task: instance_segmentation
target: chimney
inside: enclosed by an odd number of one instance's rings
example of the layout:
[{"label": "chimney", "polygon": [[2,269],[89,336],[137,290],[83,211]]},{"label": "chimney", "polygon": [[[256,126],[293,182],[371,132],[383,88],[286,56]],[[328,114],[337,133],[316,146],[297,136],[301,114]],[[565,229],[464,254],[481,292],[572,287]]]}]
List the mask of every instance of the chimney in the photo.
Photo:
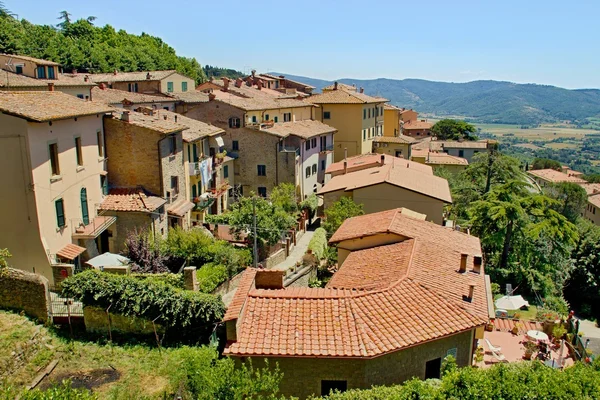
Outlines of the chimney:
[{"label": "chimney", "polygon": [[385,163],[385,155],[383,154],[381,154],[380,161],[381,165],[383,166]]},{"label": "chimney", "polygon": [[474,261],[473,270],[474,272],[479,274],[481,273],[482,261],[482,256],[474,256]]},{"label": "chimney", "polygon": [[469,302],[471,302],[474,296],[474,292],[475,286],[474,284],[470,284],[469,287],[469,293],[465,300]]},{"label": "chimney", "polygon": [[283,75],[279,75],[279,78],[283,79],[286,77]]},{"label": "chimney", "polygon": [[344,158],[343,165],[343,173],[346,174],[347,172],[347,162]]},{"label": "chimney", "polygon": [[84,82],[89,82],[89,77],[90,76],[86,75],[84,77]]},{"label": "chimney", "polygon": [[334,90],[338,90],[338,82],[336,82],[338,81],[334,82]]},{"label": "chimney", "polygon": [[256,74],[256,70],[253,69],[251,72],[252,77],[254,78]]},{"label": "chimney", "polygon": [[224,84],[223,91],[227,92],[229,87],[229,78],[225,77],[222,78]]},{"label": "chimney", "polygon": [[48,84],[48,91],[53,92],[55,90],[54,87],[54,83],[50,82]]},{"label": "chimney", "polygon": [[118,73],[117,69],[116,68],[113,72],[113,75],[117,75]]},{"label": "chimney", "polygon": [[361,92],[359,93],[364,93],[364,88],[362,87],[360,87],[359,91]]},{"label": "chimney", "polygon": [[235,85],[236,87],[240,88],[242,85],[243,81],[242,79],[238,77],[236,80]]},{"label": "chimney", "polygon": [[146,75],[146,79],[149,80],[151,79],[151,75],[149,71]]},{"label": "chimney", "polygon": [[260,90],[262,89],[263,85],[263,83],[261,79],[258,79],[256,83],[257,85],[257,89]]},{"label": "chimney", "polygon": [[100,82],[99,87],[101,90],[105,90],[106,89],[106,85],[103,83],[101,83]]},{"label": "chimney", "polygon": [[283,289],[284,285],[283,283],[284,279],[285,271],[273,270],[258,270],[255,277],[255,285],[256,289]]},{"label": "chimney", "polygon": [[122,112],[121,119],[122,120],[126,122],[130,122],[130,112],[129,110],[125,110]]},{"label": "chimney", "polygon": [[345,148],[344,151],[344,160],[348,159],[347,158],[347,148]]},{"label": "chimney", "polygon": [[465,273],[466,271],[467,265],[467,261],[468,255],[466,254],[461,254],[461,259],[459,271],[461,273]]},{"label": "chimney", "polygon": [[163,119],[166,120],[167,120],[168,116],[167,115],[163,115]]},{"label": "chimney", "polygon": [[595,194],[599,193],[598,189],[594,188],[593,190],[593,194]]},{"label": "chimney", "polygon": [[216,96],[214,93],[209,93],[208,97],[209,99],[209,101],[211,101],[215,100]]},{"label": "chimney", "polygon": [[77,69],[74,69],[70,72],[74,75],[78,74],[77,73]]}]

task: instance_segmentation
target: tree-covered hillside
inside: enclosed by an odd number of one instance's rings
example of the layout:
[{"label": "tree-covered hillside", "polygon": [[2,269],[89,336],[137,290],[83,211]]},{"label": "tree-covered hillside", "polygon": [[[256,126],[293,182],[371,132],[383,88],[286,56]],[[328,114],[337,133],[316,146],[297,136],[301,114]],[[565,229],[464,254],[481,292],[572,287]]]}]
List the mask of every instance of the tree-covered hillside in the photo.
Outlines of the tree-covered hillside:
[{"label": "tree-covered hillside", "polygon": [[0,53],[25,55],[50,60],[60,63],[66,71],[76,70],[86,72],[109,72],[116,69],[122,71],[165,70],[174,69],[194,79],[199,83],[206,79],[206,74],[197,59],[178,56],[173,48],[157,37],[143,33],[139,35],[130,34],[123,30],[117,30],[109,25],[99,27],[94,25],[95,17],[74,20],[67,11],[60,12],[59,23],[55,26],[33,24],[24,19],[18,20],[0,4]]},{"label": "tree-covered hillside", "polygon": [[[399,80],[381,78],[370,80],[340,79],[339,82],[363,87],[366,93],[385,97],[398,106],[417,109],[421,112],[434,113],[439,116],[454,115],[469,117],[479,122],[505,123],[527,125],[566,120],[583,122],[587,118],[600,116],[600,90],[594,89],[570,90],[548,85],[524,84],[488,80],[463,83],[438,82],[416,79]],[[290,78],[321,88],[333,82],[283,74]]]}]

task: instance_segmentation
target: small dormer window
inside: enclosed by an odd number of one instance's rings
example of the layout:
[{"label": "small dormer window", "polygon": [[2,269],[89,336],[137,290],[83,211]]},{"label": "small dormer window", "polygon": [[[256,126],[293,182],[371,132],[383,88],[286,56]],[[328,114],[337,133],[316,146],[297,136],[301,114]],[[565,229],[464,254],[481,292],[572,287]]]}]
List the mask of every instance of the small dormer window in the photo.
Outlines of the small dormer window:
[{"label": "small dormer window", "polygon": [[19,74],[23,74],[23,69],[24,65],[22,64],[17,64],[19,65],[15,65],[15,73],[21,75]]},{"label": "small dormer window", "polygon": [[37,78],[40,79],[45,79],[46,77],[45,67],[43,66],[38,66],[37,69]]},{"label": "small dormer window", "polygon": [[48,74],[48,79],[54,79],[56,78],[55,74],[55,70],[53,66],[49,66],[48,68],[47,66]]}]

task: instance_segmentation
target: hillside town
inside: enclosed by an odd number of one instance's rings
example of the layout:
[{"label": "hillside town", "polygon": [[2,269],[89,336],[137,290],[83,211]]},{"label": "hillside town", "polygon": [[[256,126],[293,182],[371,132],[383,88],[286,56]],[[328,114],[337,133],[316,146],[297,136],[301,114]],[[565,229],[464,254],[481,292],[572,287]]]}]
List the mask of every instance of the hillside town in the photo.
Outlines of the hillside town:
[{"label": "hillside town", "polygon": [[[594,360],[597,327],[580,328],[580,312],[599,316],[594,299],[568,304],[562,297],[563,286],[577,285],[556,267],[569,262],[575,243],[587,234],[576,227],[577,220],[600,227],[600,183],[588,182],[581,173],[561,164],[541,167],[512,163],[495,140],[479,140],[471,130],[447,133],[439,122],[358,87],[337,82],[321,89],[278,75],[254,71],[240,78],[212,77],[201,83],[177,70],[95,73],[66,70],[56,62],[14,54],[0,54],[0,152],[3,220],[0,241],[6,272],[0,279],[0,308],[20,311],[38,321],[83,334],[147,338],[160,350],[177,341],[199,346],[209,343],[238,369],[245,365],[267,374],[276,369],[278,395],[303,399],[356,389],[398,385],[408,381],[445,379],[447,366],[485,370],[505,364],[538,362],[550,370],[567,371]],[[52,368],[40,364],[36,386],[54,377],[66,361],[57,361]],[[581,208],[574,207],[576,194],[582,199]]]}]

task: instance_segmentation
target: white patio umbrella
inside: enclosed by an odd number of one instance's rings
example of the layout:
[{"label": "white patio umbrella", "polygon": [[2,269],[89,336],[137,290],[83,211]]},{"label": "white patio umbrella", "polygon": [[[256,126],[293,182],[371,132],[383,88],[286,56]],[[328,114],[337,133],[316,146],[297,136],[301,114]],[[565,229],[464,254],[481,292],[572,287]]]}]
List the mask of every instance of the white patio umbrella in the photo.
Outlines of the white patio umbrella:
[{"label": "white patio umbrella", "polygon": [[513,296],[504,296],[496,300],[495,305],[497,308],[508,310],[515,310],[519,309],[524,306],[529,306],[529,303],[520,295]]},{"label": "white patio umbrella", "polygon": [[122,266],[128,264],[130,260],[123,256],[114,253],[106,252],[106,253],[96,256],[85,263],[95,268],[112,267]]}]

